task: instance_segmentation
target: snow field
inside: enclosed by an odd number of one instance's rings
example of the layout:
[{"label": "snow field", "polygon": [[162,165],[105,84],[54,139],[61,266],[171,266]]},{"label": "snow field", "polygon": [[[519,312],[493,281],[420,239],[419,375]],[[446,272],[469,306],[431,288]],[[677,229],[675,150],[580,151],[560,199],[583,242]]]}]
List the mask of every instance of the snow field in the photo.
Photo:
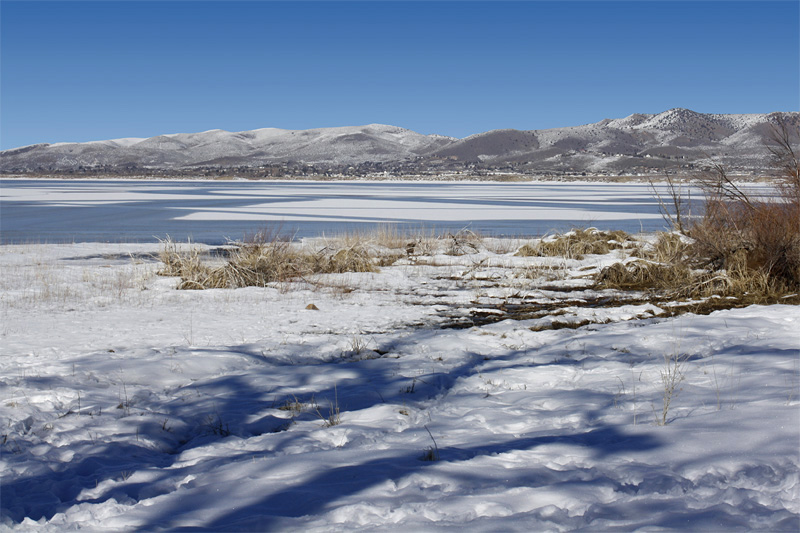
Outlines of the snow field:
[{"label": "snow field", "polygon": [[[0,247],[0,325],[1,529],[56,531],[200,528],[208,530],[434,530],[461,526],[474,530],[553,530],[662,529],[795,531],[800,525],[800,457],[798,425],[800,410],[800,317],[795,306],[774,305],[668,318],[653,304],[586,307],[578,302],[597,295],[583,275],[619,259],[614,253],[577,260],[513,257],[518,243],[489,242],[481,252],[459,256],[436,253],[371,272],[321,276],[318,283],[288,283],[231,290],[175,291],[176,279],[156,276],[158,244],[12,245]],[[513,299],[539,305],[564,303],[559,314],[529,319],[504,319],[502,306]],[[681,376],[663,426],[656,423],[664,403],[664,373],[675,361]],[[491,310],[498,318],[471,325],[472,318]],[[423,460],[432,448],[440,460]],[[338,424],[327,423],[338,410]]]}]

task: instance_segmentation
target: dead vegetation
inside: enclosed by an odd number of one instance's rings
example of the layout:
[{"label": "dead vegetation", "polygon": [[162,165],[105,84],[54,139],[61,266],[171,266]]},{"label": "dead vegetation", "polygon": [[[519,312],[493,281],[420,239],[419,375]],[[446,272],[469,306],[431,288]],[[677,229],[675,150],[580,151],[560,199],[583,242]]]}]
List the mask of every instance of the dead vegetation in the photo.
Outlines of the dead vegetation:
[{"label": "dead vegetation", "polygon": [[673,291],[683,288],[687,280],[691,278],[691,272],[685,264],[679,263],[662,264],[643,261],[635,261],[626,264],[616,263],[603,269],[597,277],[597,284],[598,288],[628,290],[668,290]]},{"label": "dead vegetation", "polygon": [[355,232],[328,238],[321,238],[301,243],[280,234],[279,230],[267,228],[246,236],[242,241],[230,242],[224,249],[224,259],[211,257],[190,243],[176,243],[168,238],[163,241],[159,257],[164,266],[157,274],[180,277],[179,289],[235,288],[250,286],[264,287],[274,283],[302,280],[309,281],[314,275],[359,272],[377,272],[379,267],[389,266],[401,259],[407,259],[413,263],[420,257],[441,254],[456,256],[478,253],[485,250],[484,237],[467,229],[437,236],[430,232],[419,231],[415,233],[401,232],[390,226],[383,226],[370,233]]},{"label": "dead vegetation", "polygon": [[529,243],[520,248],[516,255],[523,257],[561,257],[569,259],[583,259],[585,255],[594,255],[605,254],[613,250],[624,248],[634,241],[625,231],[601,231],[594,228],[576,229],[560,235],[546,237],[535,243]]},{"label": "dead vegetation", "polygon": [[448,255],[459,256],[480,252],[483,245],[483,237],[468,229],[463,229],[455,233],[449,233],[443,237],[447,244],[447,249],[445,253]]},{"label": "dead vegetation", "polygon": [[292,250],[291,243],[276,240],[267,243],[253,242],[231,245],[223,265],[202,256],[200,249],[189,245],[184,247],[168,239],[163,241],[160,258],[166,267],[157,273],[166,276],[176,276],[182,278],[177,288],[195,290],[215,288],[232,288],[250,286],[266,286],[272,282],[293,279],[302,273],[305,267],[305,260]]},{"label": "dead vegetation", "polygon": [[272,283],[293,281],[306,278],[314,274],[357,272],[377,272],[377,267],[373,256],[361,242],[345,243],[339,246],[327,245],[318,250],[304,249],[287,240],[266,232],[259,232],[244,242],[230,243],[224,263],[203,258],[199,249],[190,245],[183,247],[168,239],[162,242],[160,258],[165,267],[157,273],[166,276],[176,276],[181,278],[178,289],[238,288],[251,286],[264,287]]}]

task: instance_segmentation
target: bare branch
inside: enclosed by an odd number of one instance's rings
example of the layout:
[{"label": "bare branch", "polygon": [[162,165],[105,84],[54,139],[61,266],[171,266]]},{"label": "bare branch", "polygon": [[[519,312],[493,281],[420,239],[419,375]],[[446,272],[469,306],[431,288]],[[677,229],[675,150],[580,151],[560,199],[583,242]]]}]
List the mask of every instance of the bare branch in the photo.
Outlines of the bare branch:
[{"label": "bare branch", "polygon": [[[652,180],[649,180],[649,186],[659,204],[659,209],[666,222],[675,230],[684,235],[687,235],[688,228],[686,224],[687,219],[691,217],[690,207],[691,203],[691,195],[688,190],[685,196],[683,190],[681,183],[676,181],[669,173],[665,173],[665,178],[667,185],[667,195],[668,197],[666,201]],[[671,208],[668,206],[671,202]]]},{"label": "bare branch", "polygon": [[785,197],[800,205],[800,123],[790,124],[783,115],[776,115],[775,122],[771,126],[770,136],[765,143],[772,157],[772,165],[780,174],[780,181],[779,185]]},{"label": "bare branch", "polygon": [[713,200],[722,202],[729,201],[740,203],[752,212],[755,208],[748,195],[737,186],[730,177],[725,167],[720,163],[714,162],[710,171],[701,176],[698,180],[700,184],[707,196],[706,201]]}]

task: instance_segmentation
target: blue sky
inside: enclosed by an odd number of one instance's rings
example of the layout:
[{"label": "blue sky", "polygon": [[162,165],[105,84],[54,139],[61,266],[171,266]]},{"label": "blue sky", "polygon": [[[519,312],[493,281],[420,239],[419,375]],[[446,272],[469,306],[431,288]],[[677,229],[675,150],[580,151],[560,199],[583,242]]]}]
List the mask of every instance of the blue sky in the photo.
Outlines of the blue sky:
[{"label": "blue sky", "polygon": [[638,112],[657,113],[677,106],[708,113],[757,113],[800,109],[800,2],[681,2],[351,2],[18,2],[0,1],[0,147],[4,149],[41,142],[82,141],[222,129],[236,131],[267,127],[294,129],[381,123],[458,137],[498,128],[540,129],[588,123]]}]

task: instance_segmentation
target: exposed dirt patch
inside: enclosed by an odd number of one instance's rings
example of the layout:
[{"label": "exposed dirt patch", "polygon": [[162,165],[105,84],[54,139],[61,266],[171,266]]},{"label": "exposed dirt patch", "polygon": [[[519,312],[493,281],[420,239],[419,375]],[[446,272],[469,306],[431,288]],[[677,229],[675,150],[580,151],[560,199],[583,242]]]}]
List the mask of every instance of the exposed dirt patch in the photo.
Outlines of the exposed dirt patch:
[{"label": "exposed dirt patch", "polygon": [[[688,313],[707,315],[715,311],[747,307],[756,304],[764,305],[775,304],[800,305],[800,293],[773,301],[751,298],[728,298],[712,297],[701,300],[677,301],[668,297],[638,293],[608,295],[600,294],[583,298],[567,298],[545,302],[512,303],[504,302],[497,304],[481,303],[467,306],[449,305],[441,311],[439,315],[450,319],[439,326],[443,329],[459,329],[489,325],[508,320],[525,321],[550,317],[567,315],[566,309],[602,308],[611,309],[626,306],[655,305],[663,311],[656,316],[670,317]],[[586,318],[568,320],[555,320],[549,323],[538,324],[532,328],[538,331],[570,328],[574,329],[590,324],[605,323],[604,319],[593,320]],[[564,293],[575,292],[565,290]]]}]

